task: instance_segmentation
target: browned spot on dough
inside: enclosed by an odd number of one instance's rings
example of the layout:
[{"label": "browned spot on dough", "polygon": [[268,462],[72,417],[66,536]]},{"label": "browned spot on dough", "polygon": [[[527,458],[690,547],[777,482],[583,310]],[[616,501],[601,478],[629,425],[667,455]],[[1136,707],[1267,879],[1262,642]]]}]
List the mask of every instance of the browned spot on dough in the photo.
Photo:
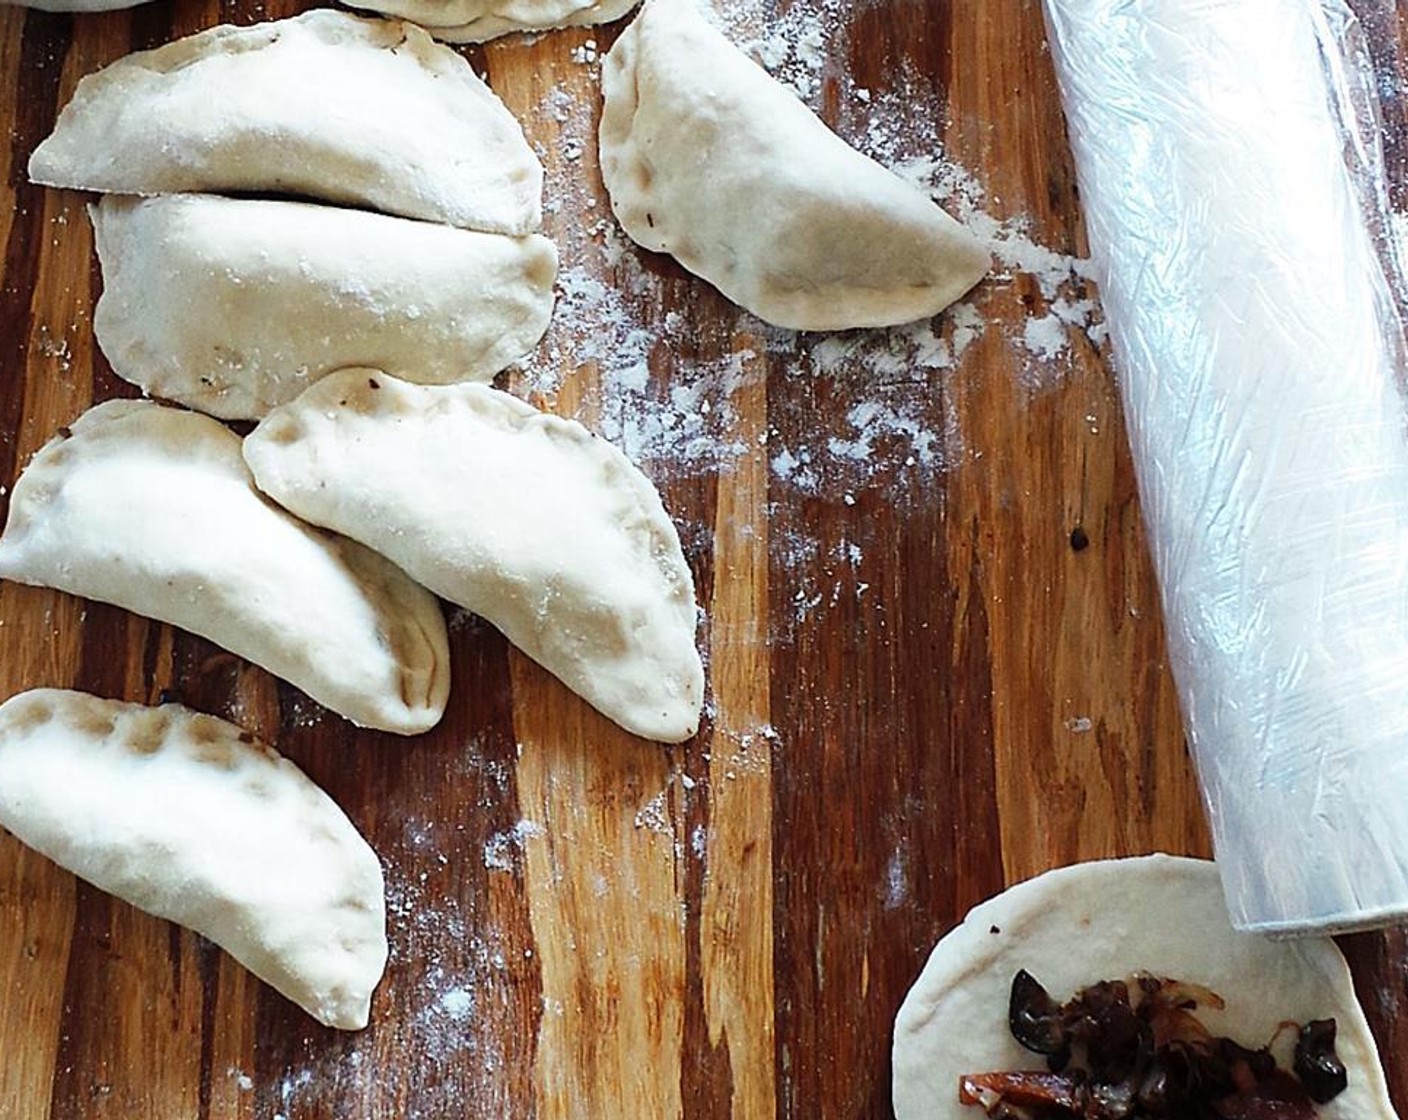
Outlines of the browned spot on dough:
[{"label": "browned spot on dough", "polygon": [[53,718],[53,711],[48,702],[40,699],[31,699],[13,708],[10,718],[10,725],[14,731],[22,733],[31,731],[48,723]]}]

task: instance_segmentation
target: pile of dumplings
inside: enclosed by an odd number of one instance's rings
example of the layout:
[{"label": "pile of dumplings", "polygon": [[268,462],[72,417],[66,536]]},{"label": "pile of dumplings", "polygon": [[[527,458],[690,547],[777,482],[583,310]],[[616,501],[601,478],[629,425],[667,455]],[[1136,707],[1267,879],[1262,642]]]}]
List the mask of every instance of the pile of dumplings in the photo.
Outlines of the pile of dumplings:
[{"label": "pile of dumplings", "polygon": [[[463,58],[414,25],[320,10],[251,27],[222,26],[119,61],[84,80],[29,164],[33,182],[102,194],[90,210],[104,285],[93,329],[115,373],[168,403],[114,399],[94,406],[42,447],[15,485],[0,548],[0,576],[110,603],[203,636],[280,677],[359,726],[411,736],[436,726],[450,697],[449,641],[438,596],[480,615],[603,714],[643,739],[680,743],[698,732],[704,693],[693,577],[657,489],[623,454],[576,423],[541,412],[488,383],[542,340],[552,313],[558,255],[540,232],[543,171],[519,124]],[[0,824],[65,867],[151,912],[194,927],[327,1025],[362,1028],[388,955],[380,862],[340,809],[291,764],[235,726],[172,704],[154,708],[41,688],[0,705]],[[683,0],[649,0],[603,63],[602,169],[615,214],[642,247],[669,253],[745,308],[778,325],[814,331],[887,325],[936,314],[982,279],[989,262],[984,246],[923,196],[843,143]],[[465,42],[520,29],[613,19],[632,5],[619,0],[389,0],[367,6],[424,21],[437,38]],[[258,421],[243,439],[220,421]]]}]

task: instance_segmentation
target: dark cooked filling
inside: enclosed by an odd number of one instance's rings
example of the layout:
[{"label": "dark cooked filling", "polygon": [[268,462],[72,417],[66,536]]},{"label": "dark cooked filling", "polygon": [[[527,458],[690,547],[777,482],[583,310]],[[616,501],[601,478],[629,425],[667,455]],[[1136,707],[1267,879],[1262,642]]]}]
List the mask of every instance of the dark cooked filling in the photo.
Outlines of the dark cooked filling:
[{"label": "dark cooked filling", "polygon": [[[980,1105],[993,1120],[1136,1120],[1147,1117],[1174,1120],[1315,1120],[1315,1104],[1329,1101],[1345,1088],[1348,1074],[1335,1053],[1335,1019],[1283,1024],[1263,1048],[1251,1050],[1230,1039],[1212,1035],[1193,1012],[1199,1007],[1221,1010],[1226,1004],[1218,994],[1198,985],[1140,974],[1128,981],[1103,981],[1083,989],[1065,1004],[1058,1004],[1035,978],[1022,969],[1013,979],[1008,1024],[1018,1044],[1046,1058],[1046,1071],[976,1073],[960,1077],[960,1102]],[[1270,1048],[1285,1029],[1297,1032],[1292,1072],[1280,1068]]]}]

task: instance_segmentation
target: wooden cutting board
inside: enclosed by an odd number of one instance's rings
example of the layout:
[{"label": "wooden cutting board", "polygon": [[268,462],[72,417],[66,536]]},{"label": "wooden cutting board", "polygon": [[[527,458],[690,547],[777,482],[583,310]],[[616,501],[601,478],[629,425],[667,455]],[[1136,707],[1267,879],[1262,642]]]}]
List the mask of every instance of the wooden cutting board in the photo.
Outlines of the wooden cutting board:
[{"label": "wooden cutting board", "polygon": [[[932,945],[972,904],[1013,881],[1070,861],[1159,849],[1205,855],[1207,836],[1184,748],[1118,403],[1104,353],[1077,331],[1048,359],[1025,335],[1048,301],[1033,275],[1003,271],[974,297],[982,335],[950,366],[880,339],[805,340],[765,330],[669,262],[624,247],[609,223],[596,164],[597,58],[620,28],[574,31],[465,51],[521,120],[548,165],[548,230],[564,253],[562,320],[513,386],[623,442],[661,486],[697,576],[710,681],[708,720],[697,740],[671,750],[637,741],[606,722],[475,619],[453,617],[454,695],[443,727],[415,742],[356,731],[266,675],[187,635],[57,593],[0,584],[0,696],[46,684],[151,702],[164,694],[240,721],[273,740],[344,806],[386,864],[393,955],[366,1033],[324,1030],[195,936],[133,911],[0,836],[0,1118],[149,1118],[876,1118],[889,1117],[888,1052],[893,1014]],[[831,123],[864,149],[912,161],[945,150],[982,185],[981,209],[1059,255],[1085,252],[1072,172],[1037,0],[733,0],[767,16],[753,31]],[[297,0],[161,0],[133,11],[72,18],[5,8],[0,16],[0,243],[0,482],[92,401],[131,394],[93,345],[90,311],[101,287],[82,195],[29,187],[24,163],[81,76],[127,52],[211,25],[295,14]],[[1402,930],[1346,941],[1403,1110],[1408,1107],[1408,940]],[[1401,26],[1391,0],[1363,0],[1388,92],[1399,91]],[[1403,102],[1395,98],[1385,125],[1397,186],[1405,187]],[[933,343],[957,344],[950,318]]]}]

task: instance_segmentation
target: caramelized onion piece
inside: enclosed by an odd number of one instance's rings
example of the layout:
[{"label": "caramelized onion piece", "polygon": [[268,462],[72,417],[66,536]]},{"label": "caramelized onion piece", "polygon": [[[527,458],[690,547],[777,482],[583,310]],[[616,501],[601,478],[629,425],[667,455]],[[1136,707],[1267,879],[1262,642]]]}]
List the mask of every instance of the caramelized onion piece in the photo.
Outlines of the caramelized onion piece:
[{"label": "caramelized onion piece", "polygon": [[1008,1103],[1022,1107],[1045,1107],[1072,1113],[1080,1113],[1085,1097],[1080,1079],[1070,1074],[1042,1072],[1011,1072],[964,1076],[960,1082],[960,1101],[965,1104],[983,1103],[996,1097]]},{"label": "caramelized onion piece", "polygon": [[1268,1077],[1256,1083],[1253,1088],[1213,1101],[1213,1108],[1223,1120],[1315,1120],[1315,1109],[1303,1086],[1287,1072],[1277,1069]]},{"label": "caramelized onion piece", "polygon": [[1335,1052],[1337,1027],[1335,1019],[1311,1020],[1300,1030],[1294,1053],[1294,1070],[1311,1099],[1317,1103],[1327,1103],[1347,1087],[1347,1071]]},{"label": "caramelized onion piece", "polygon": [[1045,988],[1025,970],[1019,970],[1014,977],[1009,1000],[1009,1029],[1018,1043],[1030,1051],[1047,1056],[1059,1056],[1068,1053],[1070,1045],[1062,1018],[1062,1007],[1054,1001]]}]

